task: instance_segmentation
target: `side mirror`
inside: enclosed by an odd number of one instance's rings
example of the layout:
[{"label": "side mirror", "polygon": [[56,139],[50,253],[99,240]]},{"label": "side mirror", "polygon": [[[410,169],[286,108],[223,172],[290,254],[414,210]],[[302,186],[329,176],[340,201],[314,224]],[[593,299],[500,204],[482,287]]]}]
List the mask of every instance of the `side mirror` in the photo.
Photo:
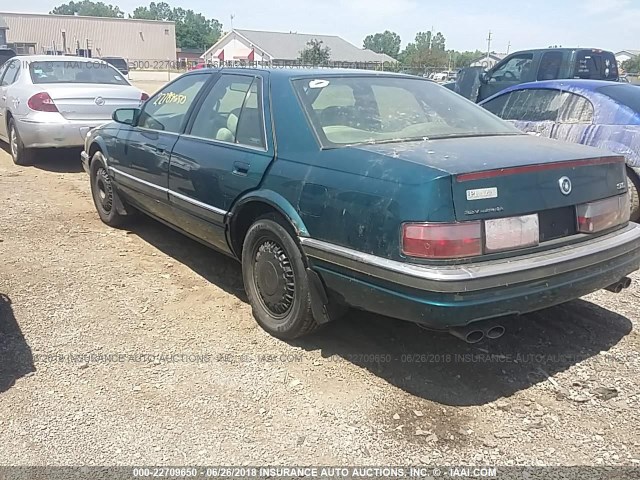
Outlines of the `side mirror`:
[{"label": "side mirror", "polygon": [[115,122],[128,125],[133,125],[141,109],[133,108],[121,108],[115,110],[112,115],[112,118]]},{"label": "side mirror", "polygon": [[487,71],[483,71],[480,76],[480,81],[485,84],[488,83],[491,77]]}]

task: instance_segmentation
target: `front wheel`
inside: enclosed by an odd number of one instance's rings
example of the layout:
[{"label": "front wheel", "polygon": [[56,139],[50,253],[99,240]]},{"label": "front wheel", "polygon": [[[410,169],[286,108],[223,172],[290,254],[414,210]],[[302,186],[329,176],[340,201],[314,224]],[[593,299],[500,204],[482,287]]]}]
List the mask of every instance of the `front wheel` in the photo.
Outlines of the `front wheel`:
[{"label": "front wheel", "polygon": [[101,220],[106,224],[112,227],[119,227],[125,222],[126,216],[119,213],[117,207],[121,202],[107,170],[104,158],[101,152],[96,152],[92,158],[90,169],[90,179],[92,195],[95,207]]},{"label": "front wheel", "polygon": [[274,215],[270,215],[257,220],[249,229],[244,239],[242,257],[242,265],[244,285],[255,317],[260,326],[273,336],[284,339],[294,339],[310,333],[319,327],[312,314],[309,282],[300,249],[285,226],[284,222]]}]

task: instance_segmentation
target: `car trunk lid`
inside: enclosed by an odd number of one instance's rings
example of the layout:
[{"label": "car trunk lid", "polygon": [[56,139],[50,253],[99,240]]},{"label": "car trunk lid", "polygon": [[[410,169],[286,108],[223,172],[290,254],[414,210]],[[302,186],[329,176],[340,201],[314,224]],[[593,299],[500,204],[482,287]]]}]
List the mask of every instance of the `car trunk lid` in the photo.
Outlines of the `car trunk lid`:
[{"label": "car trunk lid", "polygon": [[575,205],[616,195],[626,191],[626,178],[623,158],[594,148],[524,135],[452,138],[416,142],[390,143],[357,147],[386,154],[408,161],[420,163],[450,175],[455,219],[461,221],[499,218],[539,213],[542,237],[549,239],[569,235],[575,227]]},{"label": "car trunk lid", "polygon": [[136,108],[140,106],[141,98],[141,92],[135,87],[123,85],[67,84],[58,86],[50,84],[46,86],[46,91],[52,99],[59,111],[68,120],[109,120],[114,110],[121,108]]}]

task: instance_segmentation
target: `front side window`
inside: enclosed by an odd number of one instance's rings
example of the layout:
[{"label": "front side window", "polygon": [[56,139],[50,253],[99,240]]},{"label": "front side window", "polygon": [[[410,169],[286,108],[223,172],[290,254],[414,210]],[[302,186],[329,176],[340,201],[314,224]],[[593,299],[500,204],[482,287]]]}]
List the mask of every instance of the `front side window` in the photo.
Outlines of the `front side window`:
[{"label": "front side window", "polygon": [[68,83],[77,84],[81,83],[96,84],[125,85],[129,85],[128,81],[123,77],[121,73],[112,66],[104,62],[96,61],[50,60],[30,62],[29,69],[32,81],[35,84]]},{"label": "front side window", "polygon": [[505,120],[538,122],[547,121],[557,122],[559,111],[563,104],[564,100],[563,92],[557,90],[545,89],[527,89],[525,90],[518,90],[502,95],[483,105],[486,109]]},{"label": "front side window", "polygon": [[526,79],[533,62],[533,54],[521,54],[511,58],[492,72],[490,77],[489,82],[518,82],[522,79]]},{"label": "front side window", "polygon": [[353,76],[300,78],[292,81],[300,101],[321,143],[325,147],[362,143],[399,142],[404,141],[464,136],[503,135],[520,133],[517,129],[503,122],[456,94],[430,81],[414,78],[387,76]]},{"label": "front side window", "polygon": [[192,103],[208,78],[208,75],[185,75],[168,85],[157,93],[146,102],[137,123],[139,127],[176,133],[181,133],[183,124],[186,119],[186,116]]},{"label": "front side window", "polygon": [[265,144],[261,96],[261,79],[257,77],[241,75],[222,75],[204,100],[194,120],[190,134],[197,137],[250,146],[264,148]]}]

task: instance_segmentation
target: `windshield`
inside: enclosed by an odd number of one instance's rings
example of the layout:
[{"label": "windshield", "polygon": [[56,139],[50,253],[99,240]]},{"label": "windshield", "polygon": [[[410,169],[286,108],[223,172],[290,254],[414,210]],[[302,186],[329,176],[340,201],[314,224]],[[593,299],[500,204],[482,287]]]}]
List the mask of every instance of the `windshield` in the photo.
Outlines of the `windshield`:
[{"label": "windshield", "polygon": [[66,83],[114,84],[115,85],[129,85],[120,72],[110,65],[102,62],[91,62],[67,60],[64,61],[56,60],[50,61],[38,61],[30,63],[29,68],[32,81],[35,84]]},{"label": "windshield", "polygon": [[597,89],[597,92],[605,95],[611,98],[617,102],[626,106],[633,110],[636,113],[640,113],[640,87],[632,84],[621,84],[613,85],[601,87]]},{"label": "windshield", "polygon": [[397,142],[430,138],[521,134],[519,130],[456,94],[427,80],[387,76],[346,76],[342,77],[319,77],[296,79],[293,83],[306,113],[324,147],[364,143]]}]

